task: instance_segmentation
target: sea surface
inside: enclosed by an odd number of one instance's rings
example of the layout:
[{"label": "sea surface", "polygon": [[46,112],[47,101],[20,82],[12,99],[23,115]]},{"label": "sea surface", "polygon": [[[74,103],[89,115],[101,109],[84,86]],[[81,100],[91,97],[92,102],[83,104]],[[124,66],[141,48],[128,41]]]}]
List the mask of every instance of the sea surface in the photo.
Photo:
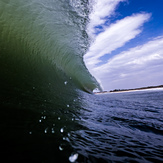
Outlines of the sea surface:
[{"label": "sea surface", "polygon": [[82,0],[0,0],[0,146],[1,150],[0,154],[2,162],[14,162],[47,163],[86,162],[90,163],[115,162],[140,162],[144,163],[153,162],[162,162],[163,152],[163,90],[115,93],[96,95],[92,93],[94,89],[102,90],[100,85],[94,77],[88,71],[83,60],[83,56],[87,51],[92,40],[87,36],[87,26],[89,22],[89,15],[92,11],[93,1]]},{"label": "sea surface", "polygon": [[163,90],[152,90],[148,91],[142,91],[119,93],[114,93],[99,95],[93,95],[86,93],[80,92],[80,96],[76,96],[71,102],[59,104],[58,106],[52,107],[54,104],[46,102],[42,103],[43,106],[39,106],[40,101],[34,101],[35,105],[38,106],[37,111],[32,109],[13,108],[1,108],[0,121],[0,126],[1,130],[0,135],[1,153],[6,163],[8,161],[25,162],[86,162],[90,163],[115,162],[154,163],[163,161]]}]

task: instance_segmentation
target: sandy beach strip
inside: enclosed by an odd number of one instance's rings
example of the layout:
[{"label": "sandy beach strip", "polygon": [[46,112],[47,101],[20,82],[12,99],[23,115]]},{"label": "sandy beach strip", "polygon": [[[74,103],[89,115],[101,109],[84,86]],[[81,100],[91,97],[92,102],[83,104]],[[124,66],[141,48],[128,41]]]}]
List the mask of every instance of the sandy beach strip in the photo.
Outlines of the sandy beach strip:
[{"label": "sandy beach strip", "polygon": [[110,91],[102,92],[97,92],[93,93],[96,95],[106,94],[110,94],[114,93],[112,94],[117,93],[124,93],[131,92],[144,91],[163,91],[163,90],[162,86],[161,88],[156,88],[142,89],[128,90],[121,91],[117,91],[109,92]]}]

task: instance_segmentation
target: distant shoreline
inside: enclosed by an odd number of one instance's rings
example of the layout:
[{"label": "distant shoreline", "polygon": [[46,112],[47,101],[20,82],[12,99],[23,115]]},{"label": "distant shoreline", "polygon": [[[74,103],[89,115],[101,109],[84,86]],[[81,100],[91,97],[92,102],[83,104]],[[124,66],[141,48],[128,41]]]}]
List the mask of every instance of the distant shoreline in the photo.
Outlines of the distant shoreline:
[{"label": "distant shoreline", "polygon": [[130,89],[117,89],[109,91],[97,92],[93,93],[96,94],[100,94],[113,93],[117,93],[128,92],[139,91],[143,90],[141,91],[145,90],[149,90],[161,88],[163,89],[163,85],[158,85],[160,86],[151,86],[138,88]]}]

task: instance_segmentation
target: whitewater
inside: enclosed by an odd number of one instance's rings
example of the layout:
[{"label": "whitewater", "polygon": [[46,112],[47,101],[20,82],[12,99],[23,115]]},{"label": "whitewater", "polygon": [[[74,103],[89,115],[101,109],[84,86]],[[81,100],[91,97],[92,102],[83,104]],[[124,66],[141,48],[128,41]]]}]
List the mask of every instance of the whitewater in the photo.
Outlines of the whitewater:
[{"label": "whitewater", "polygon": [[92,1],[84,0],[15,0],[0,0],[0,130],[1,158],[6,162],[79,162],[144,162],[162,162],[163,143],[163,91],[159,90],[152,91],[130,92],[117,94],[95,95],[91,92],[96,88],[102,90],[98,82],[89,72],[84,64],[83,57],[86,53],[89,47],[91,41],[87,34],[86,29],[89,19],[89,15],[92,9]]}]

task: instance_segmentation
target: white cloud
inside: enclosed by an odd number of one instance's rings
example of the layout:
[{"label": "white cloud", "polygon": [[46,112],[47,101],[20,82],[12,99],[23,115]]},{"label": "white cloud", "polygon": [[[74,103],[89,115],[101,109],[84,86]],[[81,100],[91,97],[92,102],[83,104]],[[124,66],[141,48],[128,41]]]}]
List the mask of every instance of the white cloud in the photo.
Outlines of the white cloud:
[{"label": "white cloud", "polygon": [[90,23],[88,25],[88,32],[91,37],[94,37],[95,35],[94,33],[96,32],[94,28],[96,26],[100,25],[104,25],[104,24],[106,20],[106,15],[108,19],[111,15],[112,17],[117,6],[120,2],[127,1],[125,0],[93,0],[92,3],[93,8],[91,14],[89,15]]},{"label": "white cloud", "polygon": [[[101,57],[109,55],[114,51],[119,48],[124,46],[128,42],[132,40],[142,32],[144,23],[150,20],[151,14],[147,13],[141,13],[133,14],[115,22],[112,24],[108,24],[110,18],[114,16],[116,13],[115,11],[119,3],[127,1],[128,0],[93,0],[93,10],[90,16],[90,22],[87,27],[87,30],[90,37],[94,39],[87,53],[84,57],[85,62],[87,67],[94,77],[95,76],[104,89],[107,90],[119,88],[129,88],[140,87],[150,85],[155,85],[162,84],[163,80],[163,76],[162,72],[163,68],[163,36],[158,37],[151,41],[150,41],[143,45],[124,51],[108,60],[109,61],[102,62]],[[101,28],[94,28],[98,26]],[[100,33],[97,31],[101,29]]]},{"label": "white cloud", "polygon": [[120,20],[115,23],[111,25],[103,32],[98,35],[93,43],[90,48],[88,52],[85,56],[84,58],[88,68],[90,68],[96,64],[100,62],[100,57],[102,57],[102,56],[110,53],[118,48],[123,46],[129,41],[134,38],[139,34],[140,34],[142,30],[140,28],[145,22],[149,20],[150,16],[150,14],[144,13],[140,14],[134,14],[131,16],[125,17],[124,19]]},{"label": "white cloud", "polygon": [[105,64],[101,66],[97,67],[94,67],[92,70],[93,75],[97,77],[102,83],[102,84],[105,89],[125,88],[142,87],[140,86],[155,85],[162,84],[163,80],[163,72],[162,74],[163,66],[163,37],[160,37],[146,43],[146,44],[132,48],[127,51],[125,51],[115,56],[111,59]]}]

